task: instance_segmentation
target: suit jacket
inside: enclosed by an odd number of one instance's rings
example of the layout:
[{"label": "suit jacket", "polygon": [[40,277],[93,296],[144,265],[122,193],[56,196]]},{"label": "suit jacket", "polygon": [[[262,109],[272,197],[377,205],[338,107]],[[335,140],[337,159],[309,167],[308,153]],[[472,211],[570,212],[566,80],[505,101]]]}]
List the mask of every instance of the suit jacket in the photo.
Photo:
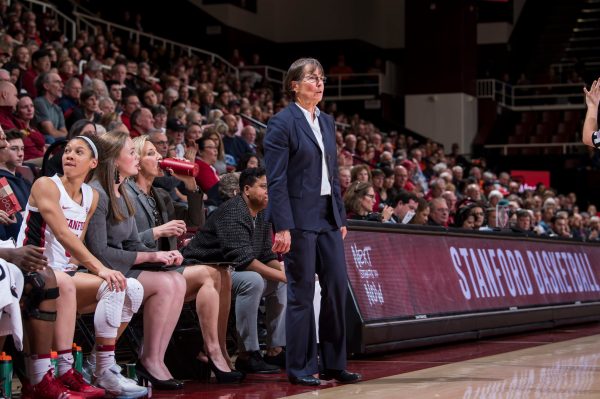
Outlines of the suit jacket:
[{"label": "suit jacket", "polygon": [[[155,225],[155,222],[152,209],[147,198],[132,179],[125,182],[126,188],[129,195],[135,208],[135,218],[139,239],[145,246],[153,250],[172,250],[177,249],[177,237],[169,237],[164,239],[154,240],[152,229]],[[177,215],[172,201],[169,194],[164,190],[160,188],[152,187],[153,194],[162,219],[164,223],[179,218],[185,221],[186,225],[196,227],[204,224],[204,211],[201,192],[188,194],[188,201],[189,206],[184,214]],[[162,243],[162,241],[167,241],[167,243]]]},{"label": "suit jacket", "polygon": [[326,157],[332,193],[333,214],[337,228],[346,224],[346,214],[340,192],[337,169],[337,155],[335,139],[335,124],[331,116],[321,112],[318,118],[326,154],[322,154],[315,136],[303,113],[295,103],[290,103],[287,107],[270,119],[264,141],[264,158],[267,174],[269,201],[267,211],[267,219],[273,224],[275,231],[295,229],[316,231],[320,229],[319,201],[321,194],[322,156]]}]

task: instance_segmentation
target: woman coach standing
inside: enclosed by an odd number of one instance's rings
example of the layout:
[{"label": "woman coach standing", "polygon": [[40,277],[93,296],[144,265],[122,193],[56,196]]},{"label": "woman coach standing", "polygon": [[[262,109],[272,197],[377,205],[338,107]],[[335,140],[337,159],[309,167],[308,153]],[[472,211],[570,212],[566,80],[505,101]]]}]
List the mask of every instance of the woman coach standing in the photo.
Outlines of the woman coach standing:
[{"label": "woman coach standing", "polygon": [[[342,241],[346,233],[344,204],[341,199],[337,170],[334,118],[319,111],[317,104],[322,100],[325,80],[322,66],[317,59],[303,58],[294,62],[289,68],[284,84],[293,101],[286,108],[270,119],[264,141],[264,159],[267,171],[269,200],[267,216],[276,231],[274,251],[286,254],[285,261],[288,284],[288,301],[286,319],[286,368],[290,383],[304,385],[320,385],[320,380],[312,376],[320,371],[320,378],[347,383],[359,381],[362,376],[346,371],[345,306],[347,291],[347,278],[344,251]],[[313,305],[316,272],[322,288],[321,310],[319,324],[320,366],[317,361],[317,346]]]}]

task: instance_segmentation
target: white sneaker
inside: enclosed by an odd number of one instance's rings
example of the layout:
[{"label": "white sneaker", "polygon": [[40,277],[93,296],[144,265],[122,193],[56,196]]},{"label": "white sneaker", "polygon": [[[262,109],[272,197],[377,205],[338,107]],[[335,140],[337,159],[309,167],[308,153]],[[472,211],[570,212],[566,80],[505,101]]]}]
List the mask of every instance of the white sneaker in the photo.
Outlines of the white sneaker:
[{"label": "white sneaker", "polygon": [[142,397],[147,395],[147,388],[137,385],[136,382],[124,376],[120,373],[121,369],[118,365],[114,364],[101,375],[95,377],[95,385],[105,389],[107,394],[113,397],[123,399],[133,399]]},{"label": "white sneaker", "polygon": [[92,384],[92,381],[94,377],[94,372],[96,368],[96,366],[95,362],[92,363],[89,358],[85,358],[83,362],[82,369],[82,373],[81,373],[84,379],[87,383]]}]

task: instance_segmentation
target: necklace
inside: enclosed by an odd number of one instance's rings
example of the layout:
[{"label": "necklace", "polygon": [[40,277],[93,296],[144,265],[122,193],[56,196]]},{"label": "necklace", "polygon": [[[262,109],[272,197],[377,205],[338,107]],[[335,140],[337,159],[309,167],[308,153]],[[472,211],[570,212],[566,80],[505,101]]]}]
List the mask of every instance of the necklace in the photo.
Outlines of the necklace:
[{"label": "necklace", "polygon": [[142,192],[146,198],[147,201],[152,210],[152,215],[154,219],[155,226],[162,224],[160,218],[160,213],[157,207],[157,203],[152,191],[152,189],[149,189],[147,194],[143,190]]}]

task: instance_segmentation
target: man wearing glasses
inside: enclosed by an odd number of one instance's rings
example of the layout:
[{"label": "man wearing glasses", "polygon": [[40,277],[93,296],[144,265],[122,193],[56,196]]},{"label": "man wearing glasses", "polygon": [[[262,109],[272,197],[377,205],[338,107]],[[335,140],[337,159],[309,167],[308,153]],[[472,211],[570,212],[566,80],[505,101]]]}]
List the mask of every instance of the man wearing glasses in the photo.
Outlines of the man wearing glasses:
[{"label": "man wearing glasses", "polygon": [[447,203],[445,199],[441,197],[433,199],[430,203],[430,213],[428,221],[428,225],[437,226],[448,227],[449,209]]}]

